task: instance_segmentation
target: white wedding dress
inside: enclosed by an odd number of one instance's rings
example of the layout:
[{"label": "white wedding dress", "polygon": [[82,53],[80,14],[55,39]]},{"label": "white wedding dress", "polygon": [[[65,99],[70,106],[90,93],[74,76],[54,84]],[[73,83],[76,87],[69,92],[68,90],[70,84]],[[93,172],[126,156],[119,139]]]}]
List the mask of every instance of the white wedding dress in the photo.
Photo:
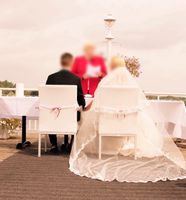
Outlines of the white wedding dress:
[{"label": "white wedding dress", "polygon": [[[102,149],[103,155],[101,160],[98,159],[98,144],[97,121],[99,113],[95,112],[95,108],[99,107],[99,96],[100,87],[112,85],[121,86],[133,86],[140,88],[126,68],[122,67],[116,69],[104,78],[100,83],[95,93],[95,97],[90,111],[84,112],[82,116],[82,122],[77,137],[76,152],[73,147],[72,150],[69,162],[71,171],[78,175],[100,180],[105,181],[111,181],[116,180],[122,182],[124,181],[129,182],[146,182],[150,181],[154,182],[160,180],[174,180],[186,178],[186,164],[183,155],[165,130],[160,131],[156,128],[155,124],[146,112],[146,108],[149,104],[141,90],[140,104],[139,106],[141,110],[138,114],[139,122],[137,129],[138,130],[137,141],[137,160],[134,160],[133,154],[134,142],[132,139],[124,138],[107,137],[103,139],[103,144]],[[108,155],[108,151],[110,153],[112,150],[112,155]]]}]

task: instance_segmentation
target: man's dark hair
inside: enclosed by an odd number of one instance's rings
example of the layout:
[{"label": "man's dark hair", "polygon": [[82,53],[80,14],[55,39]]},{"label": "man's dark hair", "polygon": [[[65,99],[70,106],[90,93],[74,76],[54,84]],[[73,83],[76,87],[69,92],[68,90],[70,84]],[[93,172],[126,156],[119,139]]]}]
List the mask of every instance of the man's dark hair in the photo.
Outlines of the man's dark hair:
[{"label": "man's dark hair", "polygon": [[60,62],[62,66],[68,66],[69,64],[69,62],[71,62],[73,58],[73,55],[70,53],[66,53],[62,54],[60,58]]}]

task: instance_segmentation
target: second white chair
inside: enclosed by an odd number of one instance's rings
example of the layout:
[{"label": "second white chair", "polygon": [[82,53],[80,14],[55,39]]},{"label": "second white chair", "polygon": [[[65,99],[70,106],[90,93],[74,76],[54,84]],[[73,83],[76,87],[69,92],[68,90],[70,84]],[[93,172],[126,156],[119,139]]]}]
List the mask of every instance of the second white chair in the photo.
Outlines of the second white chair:
[{"label": "second white chair", "polygon": [[102,137],[133,137],[134,139],[134,156],[136,160],[136,137],[137,133],[136,129],[138,116],[139,96],[139,89],[134,87],[123,87],[105,86],[100,88],[100,93],[99,106],[98,111],[100,112],[99,117],[98,134],[99,132],[99,159],[101,159],[102,150]]}]

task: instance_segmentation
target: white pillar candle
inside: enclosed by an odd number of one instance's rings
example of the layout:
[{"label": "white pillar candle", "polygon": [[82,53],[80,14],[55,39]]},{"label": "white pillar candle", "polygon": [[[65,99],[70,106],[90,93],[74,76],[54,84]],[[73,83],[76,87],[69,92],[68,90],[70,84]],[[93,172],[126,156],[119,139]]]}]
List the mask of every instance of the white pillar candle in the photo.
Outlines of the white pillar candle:
[{"label": "white pillar candle", "polygon": [[16,83],[16,97],[24,97],[24,84],[22,83]]}]

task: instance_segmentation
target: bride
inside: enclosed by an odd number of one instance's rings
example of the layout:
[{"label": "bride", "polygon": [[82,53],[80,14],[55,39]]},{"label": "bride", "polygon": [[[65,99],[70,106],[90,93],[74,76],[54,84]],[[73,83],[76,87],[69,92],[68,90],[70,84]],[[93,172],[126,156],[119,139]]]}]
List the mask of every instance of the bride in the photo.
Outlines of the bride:
[{"label": "bride", "polygon": [[[82,121],[77,137],[76,151],[72,148],[69,162],[71,171],[78,175],[100,180],[105,181],[111,181],[116,180],[122,182],[124,181],[129,182],[146,182],[151,181],[153,182],[161,180],[174,180],[186,178],[186,165],[182,154],[165,130],[158,130],[146,110],[148,106],[150,106],[143,93],[134,79],[125,67],[125,63],[123,59],[118,57],[113,57],[111,61],[111,71],[100,83],[96,91],[94,100],[89,111],[83,112]],[[100,88],[103,86],[110,86],[108,85],[127,86],[134,86],[139,88],[141,92],[140,99],[140,110],[138,114],[137,141],[136,143],[137,147],[137,159],[133,158],[134,150],[134,142],[132,139],[123,137],[104,137],[103,140],[102,150],[103,154],[102,159],[98,159],[98,141],[97,122],[99,113],[95,111],[99,106],[99,102]],[[112,155],[108,154],[112,151]]]}]

